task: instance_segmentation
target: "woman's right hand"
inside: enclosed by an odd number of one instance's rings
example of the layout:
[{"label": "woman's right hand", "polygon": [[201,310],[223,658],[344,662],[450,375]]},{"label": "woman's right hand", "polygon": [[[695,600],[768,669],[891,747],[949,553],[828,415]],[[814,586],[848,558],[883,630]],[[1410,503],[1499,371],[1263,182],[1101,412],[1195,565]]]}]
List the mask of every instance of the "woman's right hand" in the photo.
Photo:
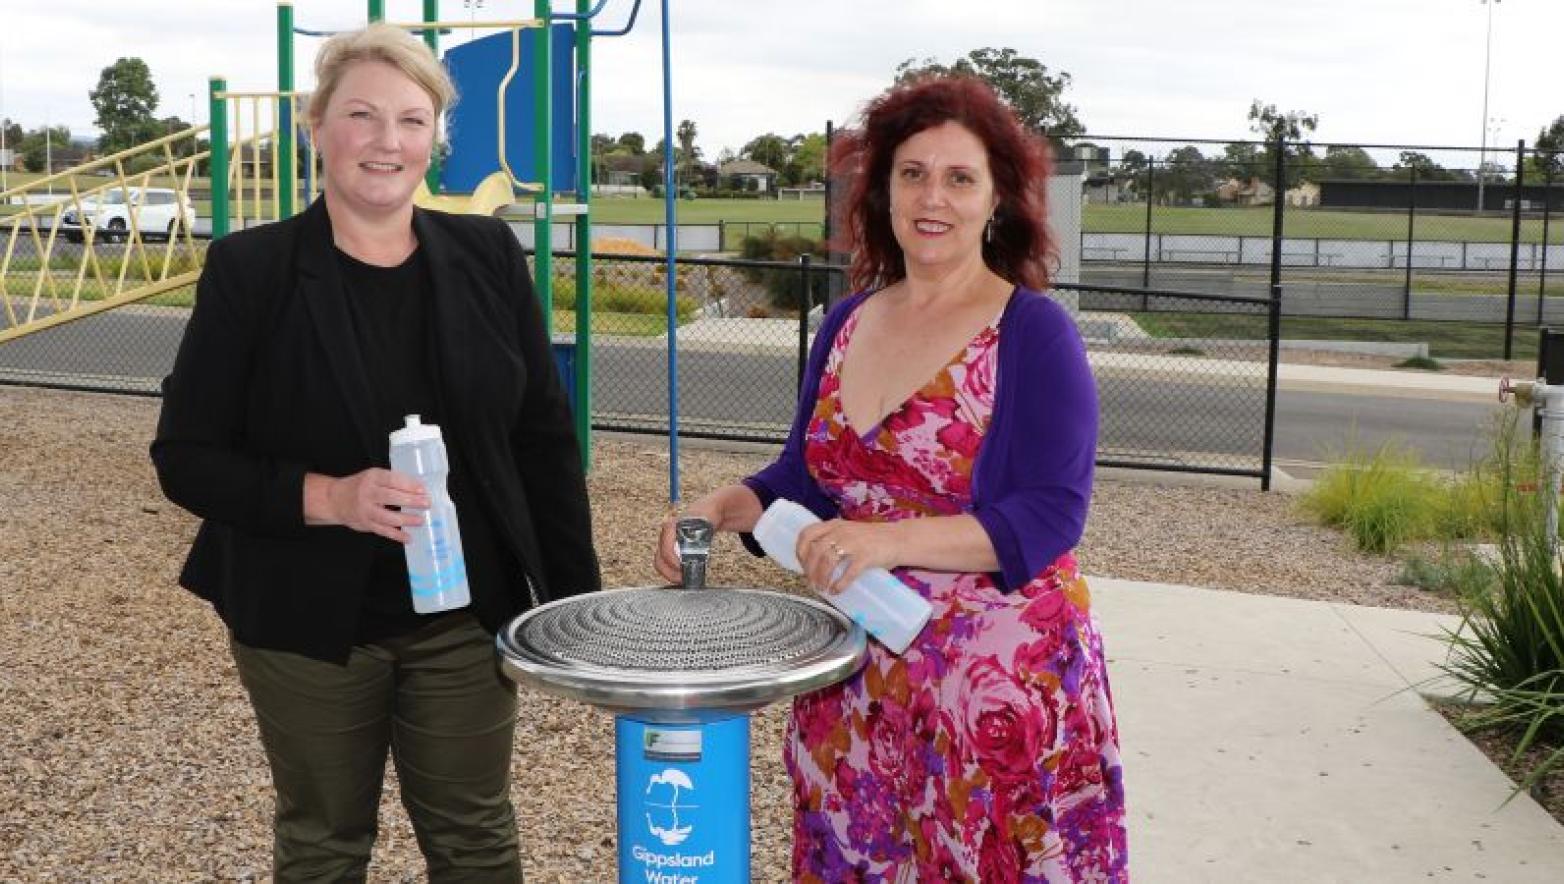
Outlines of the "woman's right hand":
[{"label": "woman's right hand", "polygon": [[653,567],[661,577],[672,584],[680,584],[683,578],[676,538],[675,525],[680,518],[703,518],[710,522],[716,530],[721,528],[721,511],[711,494],[692,504],[667,513],[661,523]]},{"label": "woman's right hand", "polygon": [[432,505],[420,481],[403,474],[381,468],[372,468],[344,477],[332,477],[310,472],[305,478],[305,522],[311,525],[341,525],[356,531],[375,534],[403,544],[411,540],[404,528],[423,524],[423,516],[409,510],[426,510]]}]

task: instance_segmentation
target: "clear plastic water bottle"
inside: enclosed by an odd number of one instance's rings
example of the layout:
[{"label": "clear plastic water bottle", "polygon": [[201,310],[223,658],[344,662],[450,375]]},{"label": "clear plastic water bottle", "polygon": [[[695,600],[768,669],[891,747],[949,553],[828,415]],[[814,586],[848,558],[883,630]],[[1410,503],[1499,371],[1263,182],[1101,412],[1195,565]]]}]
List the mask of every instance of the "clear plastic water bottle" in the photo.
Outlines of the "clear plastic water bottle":
[{"label": "clear plastic water bottle", "polygon": [[[821,595],[864,629],[897,655],[903,653],[931,617],[932,607],[925,599],[884,568],[868,568],[838,593]],[[796,573],[802,573],[803,569],[796,552],[798,535],[802,529],[820,520],[810,510],[790,500],[779,498],[768,507],[757,522],[752,532],[756,540],[770,557],[783,567]],[[844,561],[838,568],[838,572],[847,565]]]},{"label": "clear plastic water bottle", "polygon": [[405,547],[413,609],[420,614],[434,613],[466,607],[471,601],[455,507],[447,488],[448,458],[439,426],[422,424],[419,415],[406,415],[404,427],[390,433],[390,464],[394,471],[419,479],[423,484],[432,506],[423,512],[424,524],[406,528],[412,539]]}]

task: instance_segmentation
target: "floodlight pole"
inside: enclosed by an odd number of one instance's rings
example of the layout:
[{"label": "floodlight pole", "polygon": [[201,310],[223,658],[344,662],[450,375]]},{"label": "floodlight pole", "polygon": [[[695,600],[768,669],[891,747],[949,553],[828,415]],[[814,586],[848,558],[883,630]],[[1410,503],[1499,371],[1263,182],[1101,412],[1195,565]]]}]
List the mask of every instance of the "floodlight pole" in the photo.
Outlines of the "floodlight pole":
[{"label": "floodlight pole", "polygon": [[1487,18],[1485,42],[1483,99],[1479,165],[1477,172],[1478,184],[1476,208],[1479,214],[1485,209],[1484,198],[1486,147],[1488,124],[1489,93],[1491,66],[1491,45],[1493,10],[1495,5],[1502,0],[1478,0],[1487,7]]}]

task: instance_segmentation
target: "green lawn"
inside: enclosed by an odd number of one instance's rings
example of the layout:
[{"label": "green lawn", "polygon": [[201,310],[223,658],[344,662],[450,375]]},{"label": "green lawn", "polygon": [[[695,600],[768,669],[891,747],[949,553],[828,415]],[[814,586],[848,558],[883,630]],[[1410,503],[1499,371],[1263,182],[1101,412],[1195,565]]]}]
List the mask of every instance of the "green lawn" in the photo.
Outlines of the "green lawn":
[{"label": "green lawn", "polygon": [[[1373,213],[1332,210],[1287,208],[1284,214],[1284,233],[1288,237],[1387,240],[1403,241],[1408,233],[1405,213]],[[1158,233],[1270,236],[1273,223],[1273,210],[1269,207],[1196,208],[1158,206],[1152,211],[1152,231]],[[1512,222],[1509,217],[1490,216],[1481,218],[1423,213],[1417,217],[1413,234],[1417,240],[1447,240],[1477,242],[1509,242]],[[1146,229],[1146,206],[1139,204],[1106,205],[1092,204],[1084,207],[1083,226],[1087,232],[1141,233]],[[1522,242],[1540,242],[1543,223],[1539,220],[1522,220]],[[1549,242],[1564,243],[1564,218],[1554,218],[1549,226]]]},{"label": "green lawn", "polygon": [[[1377,320],[1340,318],[1282,317],[1280,334],[1284,339],[1407,342],[1427,342],[1431,357],[1450,359],[1497,359],[1503,356],[1503,325],[1456,322]],[[1263,340],[1267,338],[1267,318],[1263,316],[1223,316],[1216,313],[1129,313],[1144,330],[1155,337]],[[1538,334],[1535,327],[1517,322],[1511,354],[1516,359],[1535,360]]]},{"label": "green lawn", "polygon": [[[654,314],[605,312],[594,310],[592,314],[592,329],[594,334],[621,335],[645,337],[663,335],[666,331],[666,317]],[[555,310],[553,314],[553,332],[563,334],[573,333],[576,329],[576,313],[572,311]]]},{"label": "green lawn", "polygon": [[[802,200],[756,200],[710,199],[680,200],[677,215],[683,223],[716,223],[808,222],[813,231],[823,219],[824,201],[818,198]],[[1407,232],[1407,219],[1402,213],[1374,213],[1288,208],[1284,215],[1284,232],[1291,237],[1404,240]],[[1272,228],[1272,208],[1216,208],[1154,207],[1151,228],[1158,233],[1269,236]],[[1478,218],[1425,213],[1418,216],[1414,233],[1418,240],[1448,240],[1478,242],[1508,242],[1511,230],[1511,218],[1498,216]],[[1087,232],[1140,233],[1146,228],[1145,206],[1136,204],[1111,205],[1091,204],[1083,208],[1083,226]],[[662,200],[603,198],[593,203],[594,219],[602,223],[661,223],[664,217]],[[1522,225],[1522,242],[1541,241],[1541,220],[1525,220]],[[1549,242],[1564,243],[1564,217],[1554,218],[1549,231]]]},{"label": "green lawn", "polygon": [[[820,197],[800,200],[695,199],[677,201],[677,211],[679,223],[754,222],[798,222],[821,223],[824,213],[824,201]],[[663,223],[664,217],[664,200],[647,198],[600,198],[593,201],[593,219],[601,223]]]}]

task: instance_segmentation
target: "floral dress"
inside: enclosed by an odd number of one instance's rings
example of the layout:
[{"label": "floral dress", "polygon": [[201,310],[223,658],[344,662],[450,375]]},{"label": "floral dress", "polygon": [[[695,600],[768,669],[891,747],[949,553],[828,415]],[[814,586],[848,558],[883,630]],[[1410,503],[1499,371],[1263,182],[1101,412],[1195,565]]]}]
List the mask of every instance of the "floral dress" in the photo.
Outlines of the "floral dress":
[{"label": "floral dress", "polygon": [[[933,604],[930,623],[900,658],[873,641],[867,666],[851,680],[795,700],[784,756],[795,787],[793,878],[800,882],[1127,881],[1122,770],[1101,639],[1089,612],[1089,592],[1068,552],[1013,593],[1002,593],[987,574],[897,568],[896,574]],[[999,335],[997,321],[984,329],[923,388],[862,436],[844,418],[839,396],[840,362],[858,322],[856,313],[844,321],[825,366],[803,450],[811,475],[849,520],[877,521],[958,514],[970,510],[972,469],[993,409]]]}]

